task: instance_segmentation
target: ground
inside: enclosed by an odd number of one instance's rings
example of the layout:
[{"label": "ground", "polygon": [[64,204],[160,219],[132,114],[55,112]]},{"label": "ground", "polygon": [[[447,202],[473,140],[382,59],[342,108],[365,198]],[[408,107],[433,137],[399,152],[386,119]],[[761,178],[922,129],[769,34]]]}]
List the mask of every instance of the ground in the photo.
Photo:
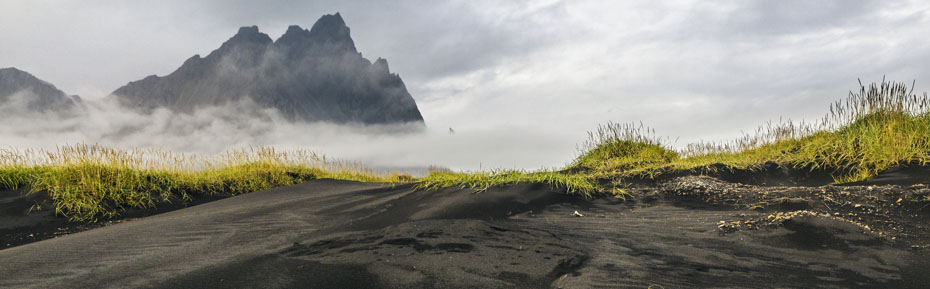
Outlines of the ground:
[{"label": "ground", "polygon": [[853,186],[775,186],[734,183],[710,176],[678,176],[627,188],[634,198],[625,200],[609,197],[586,199],[540,184],[523,184],[495,187],[479,192],[467,189],[415,190],[412,186],[327,180],[247,194],[1,250],[0,287],[145,287],[164,288],[223,287],[306,288],[657,288],[925,288],[930,284],[929,187],[920,184],[872,183]]}]

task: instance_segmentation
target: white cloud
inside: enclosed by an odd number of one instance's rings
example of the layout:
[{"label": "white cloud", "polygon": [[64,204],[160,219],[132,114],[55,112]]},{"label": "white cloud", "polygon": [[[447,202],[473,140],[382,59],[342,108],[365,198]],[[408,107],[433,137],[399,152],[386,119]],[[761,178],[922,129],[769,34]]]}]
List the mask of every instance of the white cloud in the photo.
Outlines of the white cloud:
[{"label": "white cloud", "polygon": [[[361,52],[368,58],[385,57],[404,80],[422,110],[431,132],[418,137],[363,136],[330,137],[361,145],[355,146],[320,140],[326,135],[314,132],[322,151],[384,163],[411,164],[418,161],[463,168],[483,166],[521,167],[558,166],[570,161],[585,132],[606,121],[624,122],[641,121],[681,143],[735,137],[773,118],[818,119],[832,101],[844,97],[860,77],[867,82],[888,78],[903,81],[918,80],[918,92],[927,89],[930,52],[930,6],[922,1],[820,1],[816,2],[756,1],[531,1],[519,2],[479,1],[403,1],[390,3],[379,1],[280,1],[258,4],[248,1],[162,1],[153,3],[86,1],[79,2],[0,1],[0,66],[16,66],[37,75],[70,93],[108,91],[149,74],[167,74],[193,54],[206,54],[235,32],[238,26],[256,24],[275,39],[290,23],[308,27],[322,14],[338,11],[343,15]],[[270,136],[248,140],[290,146],[285,137]],[[375,154],[361,151],[376,151],[365,143],[382,143],[389,153]],[[276,130],[287,136],[286,125],[275,123]],[[211,135],[232,146],[239,141]],[[460,132],[453,137],[444,133],[450,126]]]}]

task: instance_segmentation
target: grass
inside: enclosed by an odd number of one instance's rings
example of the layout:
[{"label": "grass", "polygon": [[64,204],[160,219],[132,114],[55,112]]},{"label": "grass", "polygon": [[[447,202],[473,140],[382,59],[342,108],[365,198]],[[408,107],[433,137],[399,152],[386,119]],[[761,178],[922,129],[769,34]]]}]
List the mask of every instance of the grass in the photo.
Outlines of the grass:
[{"label": "grass", "polygon": [[0,188],[13,189],[26,189],[32,192],[47,191],[54,202],[56,212],[76,221],[92,221],[102,217],[114,217],[126,208],[151,208],[161,203],[186,202],[203,195],[235,195],[295,184],[321,178],[327,178],[368,182],[410,182],[414,179],[410,175],[395,174],[380,176],[356,164],[328,161],[322,156],[306,151],[279,151],[266,147],[232,151],[219,155],[179,154],[153,150],[124,151],[93,145],[73,145],[59,148],[55,151],[29,150],[0,150]]},{"label": "grass", "polygon": [[680,158],[679,153],[664,146],[661,138],[654,137],[654,131],[642,125],[611,123],[597,127],[596,131],[588,133],[590,138],[584,145],[586,151],[576,159],[572,167],[589,169],[604,172],[633,170],[642,167],[665,165]]},{"label": "grass", "polygon": [[722,164],[729,168],[756,169],[770,161],[784,166],[817,170],[834,171],[834,179],[839,183],[865,180],[892,166],[910,164],[926,165],[930,160],[930,101],[926,93],[920,97],[909,91],[906,84],[883,81],[879,84],[861,85],[859,92],[851,92],[847,98],[831,105],[829,114],[816,123],[800,123],[786,122],[762,126],[756,132],[730,142],[692,144],[677,152],[666,145],[648,128],[626,124],[608,124],[591,133],[585,150],[570,167],[598,178],[619,178],[633,176],[654,177],[668,171],[685,170]]},{"label": "grass", "polygon": [[474,189],[479,192],[484,191],[492,187],[518,183],[544,183],[556,188],[561,188],[570,193],[578,194],[589,198],[600,189],[589,177],[575,174],[569,174],[548,170],[529,172],[514,170],[500,170],[498,171],[456,172],[447,171],[432,172],[427,176],[418,180],[417,188],[424,189],[438,189],[452,187],[456,187]]},{"label": "grass", "polygon": [[[930,98],[926,95],[918,96],[903,83],[887,82],[883,80],[880,84],[861,85],[858,92],[851,92],[847,98],[831,105],[828,114],[816,123],[792,122],[769,123],[758,128],[755,132],[729,142],[691,144],[682,149],[672,149],[662,137],[656,137],[655,131],[641,124],[608,123],[591,132],[578,157],[563,171],[546,170],[531,172],[508,170],[497,171],[457,172],[444,171],[434,172],[418,181],[418,188],[433,189],[452,187],[471,188],[479,191],[506,184],[535,182],[563,188],[570,192],[588,197],[600,193],[612,194],[618,197],[629,196],[621,187],[621,180],[629,177],[654,178],[669,172],[715,167],[720,164],[729,169],[757,170],[771,162],[798,169],[832,171],[836,183],[852,182],[867,179],[893,166],[909,164],[925,165],[930,163]],[[601,180],[606,180],[610,185],[603,185]]]}]

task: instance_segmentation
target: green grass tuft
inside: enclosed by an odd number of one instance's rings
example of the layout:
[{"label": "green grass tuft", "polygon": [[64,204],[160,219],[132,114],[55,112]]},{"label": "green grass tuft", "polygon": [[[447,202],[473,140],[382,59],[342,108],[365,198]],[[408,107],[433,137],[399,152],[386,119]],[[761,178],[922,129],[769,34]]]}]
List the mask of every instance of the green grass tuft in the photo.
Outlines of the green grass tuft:
[{"label": "green grass tuft", "polygon": [[661,144],[661,139],[644,136],[641,131],[650,131],[641,125],[639,127],[629,124],[610,123],[598,127],[597,132],[589,132],[589,139],[584,146],[588,149],[580,155],[569,168],[585,168],[597,171],[614,171],[631,169],[646,166],[663,165],[679,159],[679,154]]}]

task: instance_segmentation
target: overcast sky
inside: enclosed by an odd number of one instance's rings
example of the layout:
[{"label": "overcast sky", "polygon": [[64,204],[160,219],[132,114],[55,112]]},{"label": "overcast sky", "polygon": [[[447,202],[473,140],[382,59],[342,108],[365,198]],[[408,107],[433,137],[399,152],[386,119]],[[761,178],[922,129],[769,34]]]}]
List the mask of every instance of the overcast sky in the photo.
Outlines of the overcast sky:
[{"label": "overcast sky", "polygon": [[857,86],[857,77],[866,82],[879,81],[885,74],[890,80],[917,81],[917,92],[930,87],[930,5],[925,1],[584,1],[342,1],[24,1],[0,0],[0,67],[18,67],[52,83],[66,92],[92,98],[105,95],[126,83],[152,74],[167,75],[194,54],[206,55],[235,33],[240,26],[255,25],[275,39],[292,23],[308,28],[323,14],[341,12],[359,49],[367,59],[386,58],[392,70],[402,77],[431,129],[454,128],[460,134],[521,136],[488,141],[490,148],[521,157],[493,163],[505,167],[559,166],[572,159],[586,132],[603,122],[642,122],[682,145],[691,141],[729,139],[779,117],[814,120],[824,115],[830,103],[841,98]]}]

